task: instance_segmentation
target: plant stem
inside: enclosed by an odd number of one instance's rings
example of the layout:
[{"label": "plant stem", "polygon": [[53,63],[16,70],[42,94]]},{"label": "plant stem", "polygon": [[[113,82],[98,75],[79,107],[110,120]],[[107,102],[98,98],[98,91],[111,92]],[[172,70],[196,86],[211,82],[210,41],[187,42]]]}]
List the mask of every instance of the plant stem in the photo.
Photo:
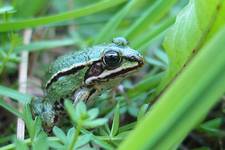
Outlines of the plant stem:
[{"label": "plant stem", "polygon": [[[19,91],[22,93],[27,93],[27,83],[28,65],[28,61],[29,55],[27,51],[23,51],[21,55],[21,61],[19,71]],[[17,138],[23,140],[25,135],[25,124],[22,118],[18,118],[17,121]],[[25,44],[29,44],[32,36],[32,31],[31,29],[27,29],[24,31],[23,42]],[[21,113],[23,110],[23,106],[22,104],[18,104],[18,109]]]},{"label": "plant stem", "polygon": [[82,125],[78,124],[76,129],[72,137],[72,141],[69,145],[69,146],[68,150],[73,150],[74,147],[78,139],[80,133],[81,127],[81,126]]},{"label": "plant stem", "polygon": [[[11,143],[13,144],[9,144],[5,146],[1,147],[0,146],[0,150],[12,150],[16,148],[16,147],[15,143]],[[51,141],[60,141],[58,138],[54,137],[48,137],[48,140]],[[31,138],[27,139],[26,138],[23,142],[28,145],[31,144]]]}]

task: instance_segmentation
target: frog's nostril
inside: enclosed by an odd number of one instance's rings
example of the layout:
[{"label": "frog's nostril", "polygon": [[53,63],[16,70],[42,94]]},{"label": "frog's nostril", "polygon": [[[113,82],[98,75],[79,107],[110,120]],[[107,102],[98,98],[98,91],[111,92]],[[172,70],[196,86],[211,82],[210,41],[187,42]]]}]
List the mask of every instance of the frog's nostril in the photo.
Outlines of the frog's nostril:
[{"label": "frog's nostril", "polygon": [[144,60],[142,56],[140,55],[135,55],[137,56],[133,56],[132,55],[131,60],[134,61],[138,62],[141,67],[144,63]]},{"label": "frog's nostril", "polygon": [[140,55],[136,57],[139,57],[137,58],[139,65],[143,65],[144,63],[144,58]]}]

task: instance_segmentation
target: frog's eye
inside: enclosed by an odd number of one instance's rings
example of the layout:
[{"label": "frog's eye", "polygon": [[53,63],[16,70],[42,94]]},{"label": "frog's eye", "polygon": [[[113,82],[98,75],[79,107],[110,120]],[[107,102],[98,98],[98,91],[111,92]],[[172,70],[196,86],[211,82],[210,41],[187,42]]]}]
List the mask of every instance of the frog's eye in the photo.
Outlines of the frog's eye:
[{"label": "frog's eye", "polygon": [[110,51],[106,51],[103,57],[103,62],[105,66],[109,69],[113,69],[119,66],[121,62],[122,59],[119,53],[119,52],[112,50],[108,50]]}]

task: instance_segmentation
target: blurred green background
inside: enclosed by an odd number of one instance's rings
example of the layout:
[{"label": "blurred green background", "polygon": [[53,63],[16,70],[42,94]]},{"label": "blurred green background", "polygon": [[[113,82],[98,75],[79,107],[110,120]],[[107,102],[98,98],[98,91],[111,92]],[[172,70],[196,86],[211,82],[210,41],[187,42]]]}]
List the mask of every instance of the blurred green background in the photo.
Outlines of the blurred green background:
[{"label": "blurred green background", "polygon": [[[70,149],[122,149],[179,149],[183,150],[192,149],[225,149],[225,100],[224,96],[225,88],[225,4],[224,0],[98,0],[51,0],[47,1],[41,0],[0,0],[0,107],[0,143],[1,149],[25,149],[29,147],[33,149],[50,149]],[[96,98],[93,104],[89,106],[81,104],[75,109],[83,111],[76,112],[68,102],[66,109],[71,117],[69,122],[63,122],[63,125],[54,128],[53,132],[49,135],[43,132],[39,119],[33,120],[30,111],[26,106],[32,96],[43,96],[42,81],[49,64],[59,56],[65,53],[82,49],[93,45],[111,42],[112,37],[122,36],[128,39],[130,46],[138,50],[144,55],[145,65],[139,72],[122,82],[117,91],[115,97],[111,96],[109,92],[104,92],[101,96]],[[18,73],[24,69],[18,66],[24,58],[21,53],[29,52],[27,88],[27,94],[18,93],[19,82]],[[90,128],[73,118],[73,112],[80,116],[84,112],[94,118],[91,114],[95,114],[108,122],[92,120],[89,126],[95,124],[94,128]],[[16,117],[22,117],[25,122],[27,130],[25,135],[26,141],[16,140]],[[23,43],[28,31],[32,31],[28,44]],[[24,108],[22,112],[17,111],[18,102]],[[73,140],[73,133],[77,133],[79,138]]]}]

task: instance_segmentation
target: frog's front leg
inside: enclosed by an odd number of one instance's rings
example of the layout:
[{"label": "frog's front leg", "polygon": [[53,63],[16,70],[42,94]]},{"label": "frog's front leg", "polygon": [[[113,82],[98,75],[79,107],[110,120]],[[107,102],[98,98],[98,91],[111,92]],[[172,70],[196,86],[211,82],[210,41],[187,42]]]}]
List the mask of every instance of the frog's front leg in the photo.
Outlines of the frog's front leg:
[{"label": "frog's front leg", "polygon": [[73,104],[75,105],[80,101],[82,101],[86,103],[96,95],[97,91],[95,88],[91,88],[83,87],[77,90],[76,91],[73,96],[73,102],[74,100]]},{"label": "frog's front leg", "polygon": [[54,108],[52,104],[46,100],[38,97],[36,97],[32,99],[31,104],[31,108],[33,116],[39,116],[41,118],[43,125],[45,129],[45,130],[50,131],[51,131],[51,130],[55,123],[57,119],[57,115]]}]

